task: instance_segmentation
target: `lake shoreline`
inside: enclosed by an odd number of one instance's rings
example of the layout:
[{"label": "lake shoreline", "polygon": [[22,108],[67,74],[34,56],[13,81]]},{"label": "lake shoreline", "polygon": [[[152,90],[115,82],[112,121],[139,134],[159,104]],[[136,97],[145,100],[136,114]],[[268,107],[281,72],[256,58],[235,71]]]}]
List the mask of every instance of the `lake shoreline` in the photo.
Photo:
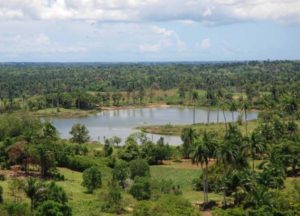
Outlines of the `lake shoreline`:
[{"label": "lake shoreline", "polygon": [[[61,118],[87,117],[90,116],[95,115],[104,111],[125,110],[137,109],[150,108],[182,108],[180,109],[189,108],[191,109],[195,107],[190,105],[177,104],[155,103],[148,103],[150,104],[133,105],[111,106],[105,106],[97,108],[85,110],[73,108],[68,109],[64,108],[61,108],[57,109],[56,107],[52,108],[48,108],[39,110],[31,111],[19,111],[13,112],[20,115],[30,115],[38,117],[43,117],[48,118],[46,117]],[[197,106],[194,108],[199,109],[208,110],[209,108],[209,107],[205,106]],[[210,109],[210,111],[215,111],[219,110],[221,112],[223,111],[217,107],[213,106],[215,107],[210,107]],[[259,112],[262,110],[255,109],[251,109],[247,111],[250,112]],[[223,110],[227,112],[230,110]],[[3,113],[1,114],[5,114],[7,113]]]},{"label": "lake shoreline", "polygon": [[[207,124],[207,123],[186,124],[177,124],[171,125],[173,124],[157,125],[153,125],[141,126],[134,128],[146,133],[153,134],[169,136],[180,136],[183,129],[186,128],[192,128],[199,132],[203,132],[204,130],[211,131],[215,131],[221,134],[221,133],[225,131],[226,128],[225,123],[220,122],[222,123],[211,123]],[[247,122],[250,131],[257,126],[257,120],[251,120]],[[244,132],[245,134],[243,127],[244,129],[245,122],[241,125],[237,124],[241,129],[243,134]]]}]

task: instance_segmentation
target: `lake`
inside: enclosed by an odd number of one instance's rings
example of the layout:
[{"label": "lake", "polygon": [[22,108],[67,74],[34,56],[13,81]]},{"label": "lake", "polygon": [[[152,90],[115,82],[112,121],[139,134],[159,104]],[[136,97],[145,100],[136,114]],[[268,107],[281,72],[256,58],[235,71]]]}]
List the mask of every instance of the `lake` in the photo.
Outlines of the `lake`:
[{"label": "lake", "polygon": [[[50,120],[59,131],[60,137],[65,138],[70,138],[69,132],[72,126],[77,123],[83,124],[89,129],[91,140],[103,142],[105,138],[109,138],[113,136],[117,136],[121,138],[123,143],[128,136],[135,132],[139,132],[135,128],[139,126],[152,125],[181,124],[193,124],[193,108],[171,107],[164,107],[162,108],[150,108],[128,109],[113,110],[100,112],[95,115],[78,118],[69,118],[65,119],[61,118],[51,118]],[[177,145],[181,144],[181,139],[177,136],[166,136],[151,134],[147,134],[150,140],[157,141],[162,136],[166,142],[172,145]],[[197,108],[195,112],[195,123],[206,123],[207,120],[208,110]],[[214,110],[210,112],[210,122],[220,122],[224,122],[223,113]],[[257,118],[258,114],[257,112],[249,112],[247,118],[248,121]],[[225,114],[227,122],[232,121],[232,113],[226,110]],[[236,121],[239,114],[238,112],[234,112],[234,121]]]}]

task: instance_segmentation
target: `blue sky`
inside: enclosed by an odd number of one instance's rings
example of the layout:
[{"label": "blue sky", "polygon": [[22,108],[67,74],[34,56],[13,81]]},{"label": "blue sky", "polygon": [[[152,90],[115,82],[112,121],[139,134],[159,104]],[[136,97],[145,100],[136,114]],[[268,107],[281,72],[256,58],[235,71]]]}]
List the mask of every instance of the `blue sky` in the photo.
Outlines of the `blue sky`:
[{"label": "blue sky", "polygon": [[170,61],[216,61],[282,59],[300,59],[300,0],[281,1],[277,0],[181,0],[164,1],[160,0],[11,0],[0,2],[0,61],[30,61],[87,62],[91,61],[104,62]]}]

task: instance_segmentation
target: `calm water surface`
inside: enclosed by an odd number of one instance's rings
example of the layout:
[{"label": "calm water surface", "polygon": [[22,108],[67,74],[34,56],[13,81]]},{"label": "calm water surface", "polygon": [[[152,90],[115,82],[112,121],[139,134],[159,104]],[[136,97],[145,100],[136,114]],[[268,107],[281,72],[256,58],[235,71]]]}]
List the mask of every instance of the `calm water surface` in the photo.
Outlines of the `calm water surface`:
[{"label": "calm water surface", "polygon": [[[135,128],[139,126],[152,125],[179,124],[191,124],[193,121],[193,108],[187,108],[169,107],[167,108],[152,108],[130,109],[104,111],[92,116],[80,118],[70,118],[66,119],[58,118],[54,118],[50,119],[58,130],[62,138],[70,138],[69,131],[74,124],[78,123],[86,125],[90,133],[91,139],[95,141],[102,141],[106,138],[109,138],[113,136],[117,136],[121,138],[123,143],[128,136],[135,132],[139,132]],[[207,120],[208,111],[204,109],[196,109],[195,115],[196,123],[205,123]],[[224,122],[223,114],[222,111],[211,111],[210,114],[210,122],[220,122]],[[181,139],[177,136],[163,136],[166,142],[172,145],[177,145],[181,144]],[[258,114],[257,112],[250,112],[248,115],[247,120],[252,120],[257,118]],[[157,141],[162,135],[147,134],[148,138]],[[225,112],[226,120],[227,122],[232,121],[232,112]],[[233,117],[235,122],[237,120],[239,113],[235,112]]]}]

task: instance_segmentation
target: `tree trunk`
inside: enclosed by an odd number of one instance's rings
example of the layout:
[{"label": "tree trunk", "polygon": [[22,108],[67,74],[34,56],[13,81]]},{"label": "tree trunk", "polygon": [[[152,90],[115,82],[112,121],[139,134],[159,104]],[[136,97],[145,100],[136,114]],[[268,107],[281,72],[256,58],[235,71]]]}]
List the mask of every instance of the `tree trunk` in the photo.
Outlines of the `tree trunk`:
[{"label": "tree trunk", "polygon": [[223,196],[223,206],[226,207],[227,206],[226,197],[226,184],[225,180],[226,174],[226,170],[224,167],[224,174],[223,172],[224,177],[223,181],[224,181]]},{"label": "tree trunk", "polygon": [[247,119],[247,110],[245,109],[244,113],[245,111],[245,128],[246,136],[248,136],[248,131],[247,122],[248,124]]},{"label": "tree trunk", "polygon": [[205,168],[205,197],[206,195],[205,200],[206,204],[208,201],[208,163],[206,163]]},{"label": "tree trunk", "polygon": [[208,125],[210,121],[210,106],[208,109],[207,122]]},{"label": "tree trunk", "polygon": [[205,172],[203,168],[203,166],[201,163],[201,169],[204,171],[203,176],[203,183],[202,181],[203,187],[203,204],[207,203],[206,202],[206,181],[205,183],[206,179],[205,181],[206,176],[205,178]]},{"label": "tree trunk", "polygon": [[227,124],[226,117],[224,109],[222,110],[225,124],[226,130],[227,132]]},{"label": "tree trunk", "polygon": [[194,103],[193,116],[193,124],[195,124],[195,105]]}]

